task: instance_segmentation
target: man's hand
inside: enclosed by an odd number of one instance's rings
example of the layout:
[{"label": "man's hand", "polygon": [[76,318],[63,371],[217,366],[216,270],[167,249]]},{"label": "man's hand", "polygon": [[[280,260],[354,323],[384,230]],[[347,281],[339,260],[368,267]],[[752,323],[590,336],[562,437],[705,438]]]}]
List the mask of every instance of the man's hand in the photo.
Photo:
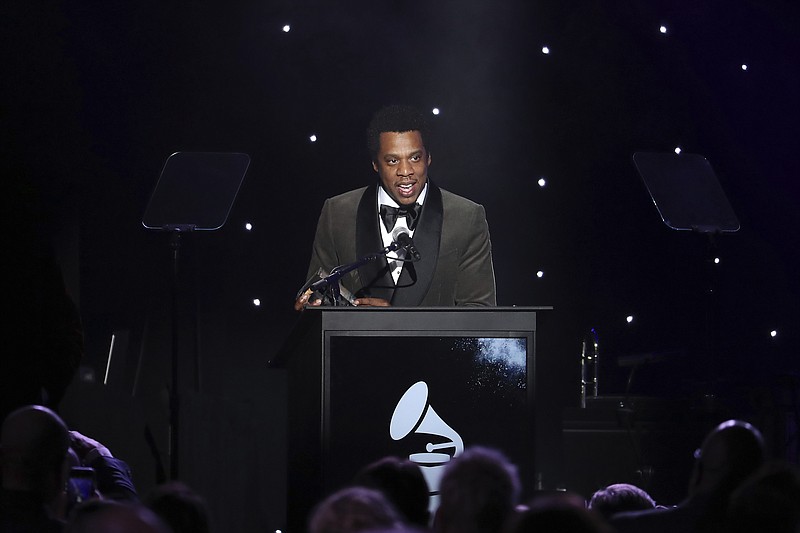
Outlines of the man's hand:
[{"label": "man's hand", "polygon": [[318,298],[313,300],[309,301],[312,293],[311,289],[307,289],[294,303],[294,311],[301,311],[306,305],[313,306],[319,306],[322,304],[322,300]]},{"label": "man's hand", "polygon": [[366,307],[374,306],[377,307],[389,307],[390,305],[389,301],[381,298],[358,298],[353,301],[353,306]]},{"label": "man's hand", "polygon": [[101,443],[76,431],[70,431],[70,439],[71,447],[76,453],[83,464],[88,465],[99,456],[113,457],[110,451]]}]

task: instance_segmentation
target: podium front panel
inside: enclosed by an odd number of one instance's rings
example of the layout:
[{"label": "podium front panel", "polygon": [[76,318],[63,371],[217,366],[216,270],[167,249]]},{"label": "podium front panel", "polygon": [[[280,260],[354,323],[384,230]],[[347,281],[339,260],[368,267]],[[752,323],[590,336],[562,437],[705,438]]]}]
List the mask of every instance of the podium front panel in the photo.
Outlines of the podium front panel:
[{"label": "podium front panel", "polygon": [[501,449],[520,469],[520,475],[532,477],[535,466],[533,404],[535,396],[535,338],[537,309],[529,308],[318,308],[305,310],[291,341],[278,356],[289,369],[289,439],[288,506],[289,531],[302,531],[313,505],[329,494],[349,484],[362,467],[385,456],[408,458],[420,465],[435,496],[437,480],[449,461],[468,447],[480,445]]},{"label": "podium front panel", "polygon": [[373,332],[369,334],[326,333],[326,363],[323,461],[324,483],[327,492],[346,485],[362,466],[386,456],[407,457],[424,468],[443,466],[465,447],[480,445],[495,447],[522,460],[531,453],[528,426],[528,347],[533,339],[520,332],[499,336],[497,332],[453,332],[424,335],[419,332],[409,335],[404,332]]}]

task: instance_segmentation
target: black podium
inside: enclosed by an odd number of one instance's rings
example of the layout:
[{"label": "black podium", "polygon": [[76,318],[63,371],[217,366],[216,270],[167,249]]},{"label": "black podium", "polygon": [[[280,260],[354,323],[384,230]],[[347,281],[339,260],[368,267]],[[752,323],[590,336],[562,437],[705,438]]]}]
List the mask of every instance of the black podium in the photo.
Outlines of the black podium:
[{"label": "black podium", "polygon": [[388,455],[407,457],[421,466],[431,491],[432,508],[436,506],[439,478],[448,461],[469,446],[482,445],[502,449],[519,467],[523,477],[535,473],[533,402],[535,395],[535,341],[537,312],[551,308],[382,308],[324,307],[306,309],[284,347],[271,363],[288,369],[289,400],[287,525],[290,533],[305,531],[308,513],[324,496],[348,484],[362,466]]}]

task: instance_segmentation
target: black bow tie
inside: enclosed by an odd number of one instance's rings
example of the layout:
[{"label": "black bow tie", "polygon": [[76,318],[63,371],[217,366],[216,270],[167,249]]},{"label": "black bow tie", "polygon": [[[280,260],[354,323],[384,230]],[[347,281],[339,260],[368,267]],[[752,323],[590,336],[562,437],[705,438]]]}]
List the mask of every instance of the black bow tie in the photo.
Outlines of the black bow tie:
[{"label": "black bow tie", "polygon": [[395,225],[397,218],[401,216],[405,216],[407,225],[410,230],[414,230],[417,223],[421,208],[419,204],[415,203],[409,206],[404,205],[398,208],[382,204],[380,206],[380,215],[387,232],[391,232]]}]

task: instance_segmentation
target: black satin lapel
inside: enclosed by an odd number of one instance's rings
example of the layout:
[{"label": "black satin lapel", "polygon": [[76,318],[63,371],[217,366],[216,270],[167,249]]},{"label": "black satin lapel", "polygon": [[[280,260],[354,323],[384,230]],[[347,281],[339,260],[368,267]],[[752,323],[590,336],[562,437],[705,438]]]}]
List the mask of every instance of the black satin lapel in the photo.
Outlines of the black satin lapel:
[{"label": "black satin lapel", "polygon": [[406,276],[408,268],[404,268],[398,283],[398,287],[392,300],[392,304],[398,306],[419,306],[424,299],[431,285],[438,258],[441,237],[443,217],[443,208],[442,197],[440,189],[429,182],[430,186],[413,239],[416,247],[420,253],[421,260],[412,264],[416,282],[412,284],[406,283],[414,281],[413,276]]},{"label": "black satin lapel", "polygon": [[[382,238],[378,227],[377,198],[377,185],[372,185],[366,189],[360,200],[357,211],[356,230],[356,254],[359,259],[369,254],[379,251],[382,247]],[[363,287],[357,292],[356,296],[366,296],[382,298],[391,300],[394,290],[394,283],[385,257],[380,257],[362,266],[358,270]]]}]

